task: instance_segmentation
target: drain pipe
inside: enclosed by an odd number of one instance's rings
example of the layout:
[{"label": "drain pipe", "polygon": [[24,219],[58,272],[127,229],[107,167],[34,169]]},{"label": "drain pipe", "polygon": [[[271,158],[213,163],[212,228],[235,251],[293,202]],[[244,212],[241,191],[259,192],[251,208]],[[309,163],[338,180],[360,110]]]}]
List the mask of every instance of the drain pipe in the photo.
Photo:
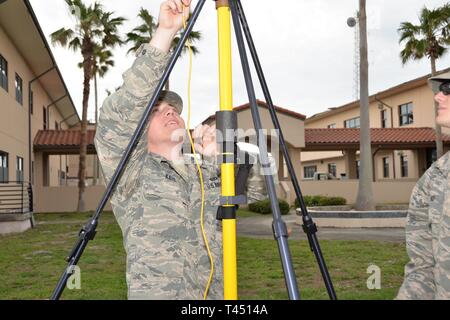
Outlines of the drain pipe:
[{"label": "drain pipe", "polygon": [[378,146],[375,151],[375,152],[372,153],[372,161],[373,169],[372,167],[373,171],[373,182],[376,182],[375,164],[375,157],[378,152],[379,151],[381,150],[381,146]]},{"label": "drain pipe", "polygon": [[[393,120],[394,122],[393,115],[393,107],[389,105],[380,99],[375,96],[375,100],[379,103],[378,106],[381,111],[383,106],[384,106],[390,109],[390,120],[391,126],[389,127],[393,128]],[[394,181],[396,179],[396,175],[395,156],[395,152],[393,149],[392,154],[392,158],[393,176]]]},{"label": "drain pipe", "polygon": [[47,111],[47,119],[48,127],[50,130],[50,107],[54,106],[57,103],[62,100],[66,97],[68,96],[67,93],[65,94],[59,98],[52,102],[46,107]]},{"label": "drain pipe", "polygon": [[28,106],[29,110],[28,115],[28,129],[29,133],[28,137],[29,143],[29,181],[31,184],[32,180],[32,138],[31,119],[32,97],[32,90],[31,90],[33,82],[37,81],[39,79],[43,76],[55,69],[56,67],[54,64],[53,66],[33,79],[29,81],[28,86]]}]

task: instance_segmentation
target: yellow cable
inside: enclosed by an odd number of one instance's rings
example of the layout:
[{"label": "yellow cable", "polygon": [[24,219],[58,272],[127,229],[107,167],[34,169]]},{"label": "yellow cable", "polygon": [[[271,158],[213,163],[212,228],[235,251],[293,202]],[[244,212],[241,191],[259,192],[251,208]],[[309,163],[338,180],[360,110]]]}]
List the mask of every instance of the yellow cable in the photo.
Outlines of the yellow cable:
[{"label": "yellow cable", "polygon": [[[210,261],[211,266],[209,279],[204,292],[203,297],[205,301],[207,298],[208,292],[210,288],[213,276],[214,270],[214,262],[207,239],[204,227],[204,214],[205,192],[202,170],[198,161],[193,140],[190,131],[191,104],[191,85],[193,58],[193,53],[190,41],[188,39],[186,43],[189,50],[189,63],[188,86],[188,113],[187,128],[187,132],[193,152],[196,165],[199,175],[201,187],[201,216],[200,218],[202,235],[203,237]],[[184,28],[186,31],[186,18],[184,15],[184,9],[182,15]]]}]

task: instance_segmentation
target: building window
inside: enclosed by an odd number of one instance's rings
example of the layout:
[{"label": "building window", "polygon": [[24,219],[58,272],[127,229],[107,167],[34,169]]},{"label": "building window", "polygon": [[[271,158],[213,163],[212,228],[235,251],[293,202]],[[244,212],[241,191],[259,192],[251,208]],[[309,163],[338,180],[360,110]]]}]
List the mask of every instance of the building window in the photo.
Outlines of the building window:
[{"label": "building window", "polygon": [[380,111],[381,119],[381,128],[387,128],[387,120],[388,122],[387,115],[387,110],[382,110]]},{"label": "building window", "polygon": [[337,167],[335,163],[332,163],[328,164],[328,173],[334,176],[335,177],[336,177],[337,171],[336,169]]},{"label": "building window", "polygon": [[55,121],[55,130],[59,130],[59,125],[57,121]]},{"label": "building window", "polygon": [[413,104],[411,103],[406,103],[408,104],[400,105],[399,108],[399,125],[401,126],[411,124],[413,123]]},{"label": "building window", "polygon": [[47,118],[47,111],[45,107],[43,107],[43,130],[47,130],[48,129]]},{"label": "building window", "polygon": [[9,179],[8,174],[8,154],[4,152],[0,151],[0,183],[7,183]]},{"label": "building window", "polygon": [[387,157],[385,157],[382,159],[383,163],[383,177],[385,178],[389,178],[389,158]]},{"label": "building window", "polygon": [[313,178],[315,173],[317,172],[317,166],[307,166],[305,167],[304,168],[304,178]]},{"label": "building window", "polygon": [[336,127],[336,123],[335,123],[328,125],[328,129],[335,129]]},{"label": "building window", "polygon": [[23,182],[24,176],[24,159],[21,157],[17,156],[16,167],[16,181],[19,182]]},{"label": "building window", "polygon": [[30,93],[30,113],[33,114],[34,106],[34,94],[32,90]]},{"label": "building window", "polygon": [[344,121],[344,127],[347,128],[360,128],[360,118],[358,117],[356,118],[355,118],[347,120]]},{"label": "building window", "polygon": [[20,76],[16,73],[15,83],[16,99],[16,100],[19,104],[23,105],[23,82]]},{"label": "building window", "polygon": [[4,90],[8,91],[8,63],[5,58],[1,55],[0,56],[0,85]]},{"label": "building window", "polygon": [[358,180],[360,176],[360,160],[357,160],[356,163],[356,174]]},{"label": "building window", "polygon": [[400,156],[401,172],[401,177],[408,177],[408,161],[407,156],[402,155]]}]

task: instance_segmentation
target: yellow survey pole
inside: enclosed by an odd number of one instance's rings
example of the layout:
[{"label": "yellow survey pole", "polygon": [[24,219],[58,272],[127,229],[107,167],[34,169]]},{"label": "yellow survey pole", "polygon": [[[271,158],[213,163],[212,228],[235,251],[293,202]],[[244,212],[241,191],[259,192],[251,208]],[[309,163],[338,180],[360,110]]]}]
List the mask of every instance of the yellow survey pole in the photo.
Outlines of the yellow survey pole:
[{"label": "yellow survey pole", "polygon": [[[227,114],[231,114],[233,107],[232,82],[231,30],[231,14],[228,0],[217,0],[216,6],[218,17],[219,60],[219,77],[220,99],[220,112]],[[237,300],[237,266],[236,243],[236,214],[235,205],[230,201],[222,205],[222,213],[225,213],[222,220],[223,238],[224,296],[225,300]],[[235,168],[233,159],[234,153],[228,148],[224,148],[222,155],[223,159],[221,166],[221,173],[222,199],[233,199],[235,196]],[[228,128],[232,130],[237,128]]]}]

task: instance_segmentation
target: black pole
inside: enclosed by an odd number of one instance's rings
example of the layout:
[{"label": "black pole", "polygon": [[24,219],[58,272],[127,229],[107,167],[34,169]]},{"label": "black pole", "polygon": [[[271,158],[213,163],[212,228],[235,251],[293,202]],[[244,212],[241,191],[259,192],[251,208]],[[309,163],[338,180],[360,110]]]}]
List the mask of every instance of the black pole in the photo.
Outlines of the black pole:
[{"label": "black pole", "polygon": [[237,12],[235,0],[229,1],[241,60],[248,95],[250,103],[253,121],[257,134],[261,163],[263,170],[267,189],[271,204],[271,207],[274,219],[272,227],[273,227],[274,235],[277,241],[285,278],[286,286],[288,290],[290,300],[299,300],[300,296],[287,240],[288,238],[286,223],[282,220],[273,177],[271,171],[270,161],[268,157],[267,148],[265,137],[262,133],[262,123],[260,117],[253,85],[248,61],[240,24]]},{"label": "black pole", "polygon": [[263,91],[275,129],[277,129],[279,133],[279,139],[281,147],[291,178],[295,190],[296,196],[299,202],[302,213],[303,223],[303,228],[308,238],[311,249],[314,253],[327,289],[330,299],[335,300],[337,299],[333,284],[326,265],[316,234],[317,228],[307,210],[294,168],[287,147],[268,87],[261,65],[254,42],[253,41],[243,8],[240,0],[236,0],[238,13],[247,42]]},{"label": "black pole", "polygon": [[177,61],[189,35],[190,34],[199,15],[206,0],[199,0],[185,31],[182,36],[171,58],[153,95],[145,110],[143,118],[141,119],[121,160],[98,206],[94,215],[82,229],[79,234],[79,238],[76,244],[73,248],[67,260],[69,262],[67,267],[64,271],[51,297],[52,301],[59,299],[66,285],[68,279],[73,272],[73,268],[78,262],[87,245],[88,241],[94,239],[96,233],[96,229],[100,215],[104,208],[113,191],[120,179],[121,175],[126,167],[127,163],[141,136],[145,129],[153,107],[157,100],[171,72]]}]

